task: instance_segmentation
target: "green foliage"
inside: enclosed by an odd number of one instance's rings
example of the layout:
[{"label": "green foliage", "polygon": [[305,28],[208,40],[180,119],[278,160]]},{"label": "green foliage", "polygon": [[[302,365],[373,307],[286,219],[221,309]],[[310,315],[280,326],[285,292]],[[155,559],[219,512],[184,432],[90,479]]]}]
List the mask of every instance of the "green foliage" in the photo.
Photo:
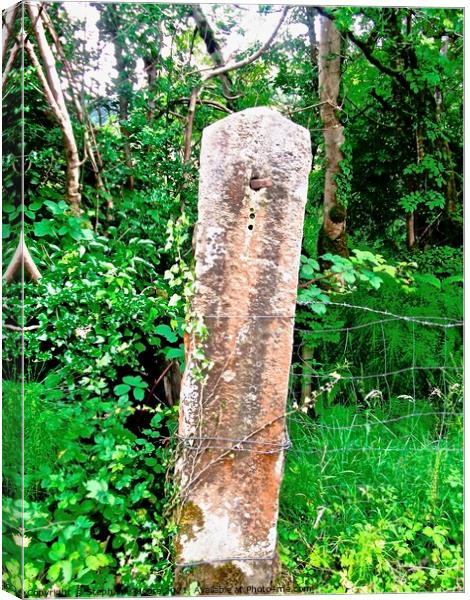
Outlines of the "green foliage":
[{"label": "green foliage", "polygon": [[[88,159],[81,165],[82,215],[72,215],[64,195],[66,163],[62,134],[43,95],[37,71],[28,64],[11,72],[4,87],[4,201],[3,210],[4,268],[18,245],[18,225],[24,221],[25,240],[43,278],[23,287],[18,283],[6,284],[5,321],[14,327],[24,324],[24,474],[21,459],[21,332],[7,329],[4,344],[4,583],[9,592],[22,593],[21,553],[24,549],[24,591],[27,596],[66,595],[167,595],[173,592],[172,540],[176,531],[170,515],[175,495],[172,478],[177,407],[162,380],[171,362],[184,370],[184,332],[206,341],[208,327],[190,310],[195,281],[192,236],[197,217],[198,156],[203,129],[232,111],[270,105],[310,131],[314,160],[309,182],[294,341],[313,352],[307,365],[293,356],[293,370],[313,368],[319,386],[337,373],[336,386],[290,427],[296,446],[287,459],[279,531],[281,559],[287,580],[323,593],[445,591],[462,589],[462,458],[449,448],[461,446],[461,422],[455,417],[441,430],[435,417],[411,418],[376,428],[375,423],[414,411],[462,411],[462,338],[460,330],[417,326],[389,315],[462,320],[462,258],[460,233],[463,171],[462,60],[463,11],[454,9],[351,7],[328,8],[343,36],[340,119],[345,129],[344,158],[336,178],[339,202],[346,207],[351,256],[316,255],[322,222],[325,157],[318,93],[318,70],[308,34],[309,15],[303,6],[292,8],[274,43],[257,61],[229,73],[233,97],[225,98],[219,77],[203,87],[194,117],[190,161],[183,160],[189,96],[201,79],[194,65],[213,65],[185,4],[97,4],[99,43],[92,51],[76,37],[82,27],[59,3],[47,7],[73,69],[92,131],[105,189],[99,189]],[[219,42],[244,33],[245,9],[236,5],[205,5]],[[105,91],[94,82],[81,86],[83,73],[91,74],[105,43],[112,46],[120,65]],[[414,211],[418,243],[412,254],[405,249],[406,214]],[[70,102],[69,109],[80,157],[86,158],[83,126]],[[202,380],[211,365],[199,347],[194,375]],[[409,365],[453,367],[451,378],[438,370],[410,373]],[[384,386],[373,377],[392,366],[399,373]],[[260,4],[256,18],[260,22],[278,9]],[[353,32],[373,55],[373,61],[347,36]],[[362,306],[378,313],[332,306],[328,301]],[[230,60],[248,57],[254,49],[244,45]],[[24,207],[18,197],[24,155]]]},{"label": "green foliage", "polygon": [[[115,395],[104,399],[82,392],[73,403],[56,402],[55,415],[50,417],[50,425],[61,435],[54,441],[58,451],[54,460],[40,466],[36,479],[40,484],[41,494],[37,500],[25,502],[25,519],[27,523],[25,534],[25,590],[28,595],[42,595],[53,582],[65,595],[74,596],[80,588],[93,596],[107,590],[114,594],[117,575],[130,593],[138,594],[149,589],[165,594],[170,591],[172,578],[169,560],[168,539],[173,529],[163,520],[162,513],[165,503],[164,475],[172,451],[163,438],[167,422],[176,426],[174,410],[145,406],[152,417],[150,426],[142,431],[143,437],[139,437],[128,429],[127,421],[140,408],[121,390],[115,390]],[[15,533],[10,533],[7,528],[4,544],[7,550],[16,543]],[[22,507],[6,500],[5,508],[7,517]]]},{"label": "green foliage", "polygon": [[[396,399],[388,406],[372,405],[361,414],[355,408],[332,404],[314,423],[307,415],[291,423],[290,434],[297,442],[297,447],[288,455],[282,491],[279,533],[281,563],[295,589],[314,589],[319,593],[348,593],[407,592],[433,590],[462,590],[462,540],[463,528],[461,496],[463,486],[462,458],[457,458],[451,447],[462,444],[461,421],[455,420],[451,426],[454,434],[436,449],[434,439],[439,417],[399,419],[382,425],[380,421],[392,420],[411,411],[405,400]],[[421,402],[414,407],[414,413],[428,412],[427,402]],[[437,480],[437,487],[429,487],[429,480]]]}]

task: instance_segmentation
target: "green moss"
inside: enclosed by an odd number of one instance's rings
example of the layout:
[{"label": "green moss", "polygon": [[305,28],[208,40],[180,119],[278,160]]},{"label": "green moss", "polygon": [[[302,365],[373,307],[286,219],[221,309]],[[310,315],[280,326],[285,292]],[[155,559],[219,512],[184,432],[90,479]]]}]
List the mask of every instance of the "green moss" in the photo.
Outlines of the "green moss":
[{"label": "green moss", "polygon": [[194,526],[201,528],[204,526],[204,518],[202,510],[192,502],[188,501],[183,505],[178,523],[179,535],[186,535],[188,539],[194,539],[195,536],[194,531]]},{"label": "green moss", "polygon": [[232,563],[228,562],[219,566],[214,566],[210,564],[204,564],[193,567],[181,568],[177,570],[175,580],[175,589],[176,593],[180,594],[185,592],[193,582],[197,582],[203,594],[205,588],[210,589],[214,593],[227,594],[234,593],[236,589],[245,589],[248,585],[245,574],[237,567]]}]

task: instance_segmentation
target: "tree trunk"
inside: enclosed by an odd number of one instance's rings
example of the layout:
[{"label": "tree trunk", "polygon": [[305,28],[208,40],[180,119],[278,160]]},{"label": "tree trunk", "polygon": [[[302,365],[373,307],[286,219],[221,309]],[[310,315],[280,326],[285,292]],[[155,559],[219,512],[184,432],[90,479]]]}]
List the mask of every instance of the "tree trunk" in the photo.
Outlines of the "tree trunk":
[{"label": "tree trunk", "polygon": [[302,379],[301,396],[301,400],[302,404],[311,396],[312,392],[312,380],[311,376],[312,370],[313,349],[304,343],[301,348],[302,366]]},{"label": "tree trunk", "polygon": [[[105,191],[105,187],[101,172],[103,165],[101,157],[96,148],[96,141],[94,137],[92,124],[86,111],[80,100],[80,94],[72,67],[66,56],[58,35],[48,14],[44,8],[41,13],[41,17],[53,41],[60,59],[65,70],[73,102],[75,107],[78,120],[84,127],[84,141],[85,151],[90,161],[96,184],[97,189]],[[108,210],[112,209],[112,200],[108,200]]]},{"label": "tree trunk", "polygon": [[[225,63],[221,48],[207,19],[202,9],[201,5],[197,4],[192,6],[192,15],[196,24],[196,27],[201,37],[204,41],[208,52],[216,68],[217,67],[223,67]],[[221,83],[224,97],[229,100],[233,97],[232,87],[232,83],[227,73],[224,73],[219,76]],[[231,108],[230,104],[228,103],[229,108]]]},{"label": "tree trunk", "polygon": [[[53,54],[46,37],[42,21],[39,17],[39,6],[34,3],[28,3],[27,8],[37,42],[44,69],[37,58],[33,47],[29,40],[25,40],[25,48],[32,62],[35,67],[46,97],[55,116],[61,128],[64,140],[66,160],[66,198],[75,214],[80,214],[81,195],[80,190],[80,159],[73,129],[61,86]],[[47,10],[44,5],[41,10]]]},{"label": "tree trunk", "polygon": [[[337,184],[335,180],[340,171],[340,163],[343,158],[341,147],[344,141],[343,127],[338,117],[338,100],[340,81],[340,61],[341,39],[340,34],[333,21],[322,15],[321,20],[319,51],[319,92],[321,105],[320,114],[324,131],[324,135],[326,166],[324,190],[323,215],[323,225],[318,244],[319,255],[329,252],[343,256],[349,256],[346,238],[346,210],[337,200]],[[322,268],[328,268],[328,264],[323,261]]]},{"label": "tree trunk", "polygon": [[415,230],[415,212],[414,211],[407,213],[406,222],[406,241],[408,249],[412,249],[416,243]]},{"label": "tree trunk", "polygon": [[318,44],[316,36],[315,27],[315,23],[316,9],[312,7],[305,7],[306,20],[306,24],[308,28],[308,32],[310,49],[310,57],[312,68],[315,71],[318,65]]},{"label": "tree trunk", "polygon": [[147,75],[147,84],[149,96],[148,103],[148,111],[147,115],[148,121],[152,121],[154,117],[155,109],[155,100],[153,96],[150,96],[153,94],[157,77],[157,69],[158,59],[151,57],[144,57],[144,63],[145,71]]},{"label": "tree trunk", "polygon": [[9,8],[4,11],[4,15],[2,29],[2,65],[5,58],[8,45],[13,33],[15,19],[18,5],[15,4],[14,6]]},{"label": "tree trunk", "polygon": [[173,361],[170,368],[168,372],[165,376],[163,380],[165,393],[166,402],[168,406],[172,406],[176,404],[179,400],[180,393],[181,387],[181,381],[182,377],[179,364],[177,361]]},{"label": "tree trunk", "polygon": [[120,129],[123,136],[123,143],[125,163],[129,171],[126,185],[129,190],[134,189],[134,184],[133,165],[130,142],[129,138],[130,134],[127,124],[128,119],[129,101],[129,88],[132,88],[132,84],[127,72],[124,56],[124,50],[118,37],[114,39],[115,49],[116,66],[119,76],[120,83],[119,96],[119,113]]},{"label": "tree trunk", "polygon": [[[448,215],[452,215],[456,209],[457,190],[456,186],[455,175],[452,153],[448,142],[445,138],[441,140],[442,151],[446,159],[449,175],[446,192],[446,211]],[[442,111],[443,99],[443,93],[441,88],[437,88],[435,93],[436,113],[436,120],[440,121]],[[447,55],[449,46],[449,39],[447,36],[443,36],[441,42],[441,48],[440,53],[443,57]]]}]

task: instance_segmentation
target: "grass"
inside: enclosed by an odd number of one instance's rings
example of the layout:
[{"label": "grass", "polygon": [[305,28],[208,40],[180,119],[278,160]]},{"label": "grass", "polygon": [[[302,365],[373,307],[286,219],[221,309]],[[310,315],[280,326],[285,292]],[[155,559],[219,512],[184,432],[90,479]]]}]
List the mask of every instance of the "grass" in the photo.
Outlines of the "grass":
[{"label": "grass", "polygon": [[428,414],[443,411],[428,401],[411,402],[406,399],[396,399],[390,403],[358,409],[354,406],[335,405],[327,407],[314,418],[300,413],[291,418],[289,427],[293,448],[287,456],[281,496],[279,532],[281,561],[283,565],[282,580],[287,587],[299,592],[308,589],[320,593],[366,592],[455,591],[463,589],[462,533],[463,529],[463,481],[462,420],[460,416]]},{"label": "grass", "polygon": [[[58,420],[54,418],[57,409],[52,401],[48,399],[48,391],[41,383],[27,383],[24,390],[24,489],[26,499],[35,499],[39,493],[39,475],[41,467],[53,464],[56,458],[60,434],[54,428]],[[3,453],[3,483],[5,492],[16,497],[21,497],[21,492],[23,467],[22,462],[22,444],[21,440],[23,431],[22,420],[21,385],[18,381],[4,380],[2,393],[3,409],[2,415],[3,423],[2,433]]]}]

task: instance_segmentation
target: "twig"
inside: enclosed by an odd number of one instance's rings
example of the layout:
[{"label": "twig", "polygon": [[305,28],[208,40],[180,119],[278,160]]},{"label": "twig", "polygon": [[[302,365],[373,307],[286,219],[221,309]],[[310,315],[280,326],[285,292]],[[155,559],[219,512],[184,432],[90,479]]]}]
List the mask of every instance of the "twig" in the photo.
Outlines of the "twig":
[{"label": "twig", "polygon": [[290,8],[290,6],[286,6],[283,10],[279,21],[271,35],[268,39],[258,50],[248,57],[235,63],[229,64],[213,70],[203,75],[202,80],[205,82],[212,78],[236,69],[238,69],[250,64],[259,58],[263,52],[269,48],[277,34],[285,19]]},{"label": "twig", "polygon": [[17,326],[10,324],[4,324],[4,328],[14,331],[22,332],[23,331],[30,331],[34,330],[39,329],[40,325],[33,325],[21,327],[22,326]]},{"label": "twig", "polygon": [[152,396],[156,387],[164,377],[169,370],[173,364],[173,361],[170,361],[170,362],[161,374],[155,381],[146,399],[146,402],[148,402]]}]

